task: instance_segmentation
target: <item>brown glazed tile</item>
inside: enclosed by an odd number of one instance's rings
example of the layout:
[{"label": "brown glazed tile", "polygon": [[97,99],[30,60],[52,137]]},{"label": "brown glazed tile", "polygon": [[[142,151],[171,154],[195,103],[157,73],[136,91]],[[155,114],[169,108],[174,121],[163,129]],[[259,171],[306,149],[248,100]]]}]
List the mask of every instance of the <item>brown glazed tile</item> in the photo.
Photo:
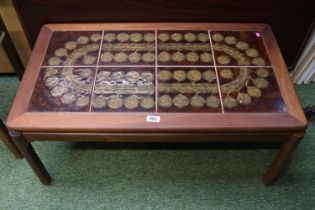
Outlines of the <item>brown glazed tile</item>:
[{"label": "brown glazed tile", "polygon": [[29,111],[48,112],[61,111],[80,112],[84,112],[89,111],[93,82],[95,75],[96,69],[89,67],[76,68],[66,67],[62,68],[49,67],[47,68],[42,68],[36,83],[30,102],[28,109]]},{"label": "brown glazed tile", "polygon": [[166,68],[160,67],[158,70],[158,112],[221,112],[221,106],[217,83],[216,74],[214,68],[209,67],[195,68],[179,67]]},{"label": "brown glazed tile", "polygon": [[64,32],[58,31],[53,33],[46,53],[42,66],[67,66],[96,65],[98,57],[100,47],[100,43],[102,35],[102,31],[68,31]]},{"label": "brown glazed tile", "polygon": [[158,49],[157,57],[159,66],[160,65],[206,65],[210,66],[213,65],[213,57],[211,53],[210,43],[208,31],[158,31],[157,37]]},{"label": "brown glazed tile", "polygon": [[227,67],[225,68],[217,68],[218,72],[220,84],[220,88],[222,96],[225,113],[226,112],[287,112],[285,105],[283,100],[272,68],[243,67],[235,68],[231,68]]},{"label": "brown glazed tile", "polygon": [[264,44],[262,36],[259,32],[251,31],[211,31],[212,45],[213,48],[217,66],[269,66],[270,62]]},{"label": "brown glazed tile", "polygon": [[97,112],[155,112],[155,69],[150,67],[131,67],[109,68],[103,67],[98,70],[94,87],[92,101],[92,111]]},{"label": "brown glazed tile", "polygon": [[100,58],[100,65],[150,65],[155,66],[155,31],[105,31],[103,39],[102,50]]}]

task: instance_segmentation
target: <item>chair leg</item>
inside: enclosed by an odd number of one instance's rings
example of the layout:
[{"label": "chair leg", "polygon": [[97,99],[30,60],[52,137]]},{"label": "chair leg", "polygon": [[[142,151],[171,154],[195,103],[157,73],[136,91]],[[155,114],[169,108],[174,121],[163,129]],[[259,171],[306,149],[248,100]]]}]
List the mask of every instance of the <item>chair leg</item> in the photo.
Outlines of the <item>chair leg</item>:
[{"label": "chair leg", "polygon": [[16,146],[13,141],[9,135],[8,131],[6,127],[0,118],[0,137],[3,141],[4,143],[16,158],[20,159],[24,157],[23,156]]},{"label": "chair leg", "polygon": [[32,146],[25,138],[22,133],[15,132],[13,131],[9,131],[10,135],[15,143],[30,165],[37,176],[44,185],[49,185],[51,182],[51,178],[43,164],[34,150]]},{"label": "chair leg", "polygon": [[304,135],[304,133],[297,133],[292,135],[288,141],[283,144],[281,148],[276,155],[269,168],[263,178],[263,181],[264,185],[271,185],[275,180],[278,176],[290,156],[294,151],[299,142],[303,139]]}]

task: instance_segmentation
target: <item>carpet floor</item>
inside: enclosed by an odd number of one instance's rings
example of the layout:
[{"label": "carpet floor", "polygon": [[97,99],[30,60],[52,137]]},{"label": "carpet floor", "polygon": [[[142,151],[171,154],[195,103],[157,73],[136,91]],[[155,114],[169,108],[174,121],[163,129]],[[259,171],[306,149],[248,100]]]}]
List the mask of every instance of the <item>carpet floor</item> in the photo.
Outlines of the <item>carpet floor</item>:
[{"label": "carpet floor", "polygon": [[[281,175],[275,184],[269,187],[263,187],[261,178],[276,153],[276,148],[231,148],[213,147],[209,145],[199,145],[193,149],[180,145],[160,145],[156,147],[147,144],[93,144],[57,142],[37,142],[33,143],[35,149],[53,178],[52,184],[48,187],[41,184],[25,160],[16,160],[0,140],[0,210],[17,210],[36,209],[40,210],[53,209],[154,209],[190,209],[194,210],[205,209],[296,209],[315,209],[315,118],[310,120],[306,136],[300,144]],[[19,82],[15,76],[0,76],[0,117],[5,120]],[[315,84],[310,85],[302,85],[296,87],[303,105],[315,104]]]}]

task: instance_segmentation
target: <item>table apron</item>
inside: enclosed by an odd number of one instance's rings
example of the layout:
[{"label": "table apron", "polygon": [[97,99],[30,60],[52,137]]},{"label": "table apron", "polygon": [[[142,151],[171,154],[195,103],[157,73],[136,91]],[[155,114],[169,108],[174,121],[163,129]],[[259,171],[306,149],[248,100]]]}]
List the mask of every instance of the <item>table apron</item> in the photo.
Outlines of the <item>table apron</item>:
[{"label": "table apron", "polygon": [[28,142],[39,141],[68,141],[91,142],[252,142],[271,142],[275,141],[280,142],[286,142],[293,133],[236,133],[46,133],[24,132],[23,134]]}]

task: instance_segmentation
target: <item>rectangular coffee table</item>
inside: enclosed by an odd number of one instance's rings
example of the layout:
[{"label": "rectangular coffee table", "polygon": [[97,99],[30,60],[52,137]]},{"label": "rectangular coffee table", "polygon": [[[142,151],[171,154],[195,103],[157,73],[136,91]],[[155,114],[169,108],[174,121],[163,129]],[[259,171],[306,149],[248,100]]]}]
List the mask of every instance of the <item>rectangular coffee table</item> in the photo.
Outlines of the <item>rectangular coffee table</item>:
[{"label": "rectangular coffee table", "polygon": [[43,26],[35,46],[24,76],[11,109],[7,123],[14,141],[43,184],[49,185],[51,178],[30,144],[34,141],[98,141],[191,142],[203,142],[207,141],[226,142],[244,141],[253,142],[260,141],[264,142],[275,141],[282,142],[282,146],[263,178],[264,184],[269,185],[275,180],[288,158],[304,135],[307,124],[304,114],[274,36],[269,26],[265,24],[172,23],[132,23],[128,24],[51,24]]}]

